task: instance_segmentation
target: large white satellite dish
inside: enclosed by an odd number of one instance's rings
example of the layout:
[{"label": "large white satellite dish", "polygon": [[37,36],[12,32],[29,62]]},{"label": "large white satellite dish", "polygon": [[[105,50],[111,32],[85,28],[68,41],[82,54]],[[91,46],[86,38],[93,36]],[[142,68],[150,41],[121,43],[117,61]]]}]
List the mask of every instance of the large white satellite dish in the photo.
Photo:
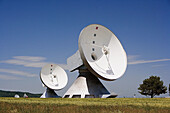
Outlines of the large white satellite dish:
[{"label": "large white satellite dish", "polygon": [[88,69],[89,71],[98,77],[105,80],[114,80],[122,76],[124,73],[126,69],[127,65],[127,57],[125,52],[120,42],[117,38],[110,30],[105,27],[101,25],[96,24],[92,24],[84,28],[81,32],[79,38],[79,48],[80,54],[84,64]]},{"label": "large white satellite dish", "polygon": [[48,64],[43,67],[42,68],[40,74],[40,78],[42,82],[47,88],[47,89],[41,97],[44,98],[53,97],[57,97],[57,96],[54,91],[55,90],[60,90],[65,87],[68,81],[67,75],[65,71],[59,66],[55,64]]},{"label": "large white satellite dish", "polygon": [[72,56],[67,59],[67,64],[70,69],[68,70],[72,71],[79,70],[79,75],[78,77],[73,84],[64,95],[63,97],[66,98],[106,98],[115,97],[118,95],[114,93],[110,94],[106,88],[105,88],[97,77],[98,77],[104,80],[111,81],[115,80],[121,77],[124,73],[127,67],[127,58],[126,53],[123,48],[120,42],[117,38],[110,30],[103,26],[98,24],[93,24],[84,28],[81,32],[79,38],[79,50]]}]

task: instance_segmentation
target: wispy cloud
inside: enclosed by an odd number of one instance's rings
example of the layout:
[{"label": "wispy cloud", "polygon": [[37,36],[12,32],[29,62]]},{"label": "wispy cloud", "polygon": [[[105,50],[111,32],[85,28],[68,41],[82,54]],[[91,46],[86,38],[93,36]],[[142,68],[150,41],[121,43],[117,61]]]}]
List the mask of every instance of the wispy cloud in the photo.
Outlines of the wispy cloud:
[{"label": "wispy cloud", "polygon": [[[47,58],[43,57],[40,57],[28,56],[14,56],[13,59],[6,60],[2,61],[0,61],[0,63],[4,63],[16,65],[21,65],[25,67],[29,67],[40,68],[47,64],[51,64],[53,62],[45,62],[43,61]],[[64,69],[67,70],[68,69],[66,64],[56,64],[58,65]]]},{"label": "wispy cloud", "polygon": [[39,57],[27,56],[14,56],[13,58],[15,59],[3,60],[5,61],[0,61],[0,63],[4,63],[17,65],[21,65],[27,67],[33,67],[40,68],[44,66],[46,64],[51,63],[49,62],[44,62],[43,60],[47,59],[43,57]]},{"label": "wispy cloud", "polygon": [[11,74],[24,76],[29,77],[34,77],[38,75],[34,74],[33,74],[21,71],[8,69],[4,69],[0,68],[0,72],[7,73]]},{"label": "wispy cloud", "polygon": [[0,79],[7,80],[20,80],[22,78],[11,76],[5,75],[1,75],[0,73]]},{"label": "wispy cloud", "polygon": [[137,60],[137,57],[139,57],[139,55],[129,55],[128,58],[128,64],[130,65],[139,64],[150,63],[159,62],[166,61],[170,61],[170,59],[163,59],[149,60]]},{"label": "wispy cloud", "polygon": [[45,57],[41,57],[29,56],[15,56],[12,58],[16,59],[30,61],[41,61],[47,59]]},{"label": "wispy cloud", "polygon": [[142,60],[130,62],[127,64],[139,64],[148,63],[159,62],[166,61],[170,61],[170,59],[160,59],[156,60]]},{"label": "wispy cloud", "polygon": [[35,67],[40,68],[44,66],[44,65],[50,63],[48,62],[35,62],[25,61],[14,59],[10,60],[1,61],[0,63],[5,63],[17,65],[22,65],[26,67]]}]

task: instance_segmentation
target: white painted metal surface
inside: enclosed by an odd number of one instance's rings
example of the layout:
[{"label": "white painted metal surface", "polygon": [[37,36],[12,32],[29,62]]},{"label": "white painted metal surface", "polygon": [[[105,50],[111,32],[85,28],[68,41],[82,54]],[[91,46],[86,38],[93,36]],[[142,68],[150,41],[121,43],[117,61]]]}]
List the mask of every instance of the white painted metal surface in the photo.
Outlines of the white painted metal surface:
[{"label": "white painted metal surface", "polygon": [[27,94],[26,93],[22,96],[25,98],[28,98]]},{"label": "white painted metal surface", "polygon": [[16,93],[14,97],[16,98],[20,98],[21,97],[17,94]]},{"label": "white painted metal surface", "polygon": [[79,75],[72,85],[67,91],[64,95],[63,98],[107,98],[113,96],[111,97],[115,97],[118,95],[116,94],[112,94],[112,96],[109,92],[100,81],[97,77],[87,70],[88,69],[84,67],[80,67],[82,68],[79,68]]},{"label": "white painted metal surface", "polygon": [[83,65],[83,61],[81,59],[80,54],[78,49],[77,52],[71,56],[67,59],[67,69],[72,72],[73,71],[77,69],[82,65]]},{"label": "white painted metal surface", "polygon": [[65,87],[68,81],[67,75],[65,71],[59,66],[55,64],[48,64],[44,66],[41,70],[40,74],[40,78],[43,84],[48,88],[55,90],[59,90]]},{"label": "white painted metal surface", "polygon": [[107,81],[115,80],[122,76],[124,73],[126,69],[127,65],[127,57],[125,52],[120,42],[117,38],[110,30],[105,27],[101,25],[96,24],[92,24],[84,28],[81,32],[79,38],[79,49],[82,60],[84,64],[88,69],[88,70],[96,76],[104,80],[109,80]]},{"label": "white painted metal surface", "polygon": [[55,92],[53,89],[46,88],[45,92],[42,94],[40,98],[59,98],[59,97]]}]

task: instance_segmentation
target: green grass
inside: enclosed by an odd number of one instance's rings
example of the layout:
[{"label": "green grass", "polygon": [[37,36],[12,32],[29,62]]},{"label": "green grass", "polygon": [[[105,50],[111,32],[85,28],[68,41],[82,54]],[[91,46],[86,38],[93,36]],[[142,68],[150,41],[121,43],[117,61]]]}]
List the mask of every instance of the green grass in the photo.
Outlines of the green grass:
[{"label": "green grass", "polygon": [[46,99],[36,98],[0,98],[0,113],[8,113],[14,112],[12,113],[19,112],[21,113],[25,112],[30,113],[34,112],[41,113],[50,113],[54,112],[59,113],[105,113],[145,113],[143,112],[152,113],[170,113],[170,98],[120,98],[115,98],[111,99],[111,98],[106,99],[94,98],[90,99],[66,98],[50,98]]}]

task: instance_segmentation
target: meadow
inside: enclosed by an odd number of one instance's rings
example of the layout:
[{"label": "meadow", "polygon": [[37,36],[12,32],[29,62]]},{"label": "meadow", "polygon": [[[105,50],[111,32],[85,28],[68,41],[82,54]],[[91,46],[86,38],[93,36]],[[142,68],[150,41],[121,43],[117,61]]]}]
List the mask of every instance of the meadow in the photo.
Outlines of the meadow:
[{"label": "meadow", "polygon": [[50,113],[146,113],[144,112],[151,113],[170,113],[170,98],[120,98],[87,98],[83,99],[75,98],[48,98],[44,99],[40,98],[14,98],[0,97],[0,113]]}]

